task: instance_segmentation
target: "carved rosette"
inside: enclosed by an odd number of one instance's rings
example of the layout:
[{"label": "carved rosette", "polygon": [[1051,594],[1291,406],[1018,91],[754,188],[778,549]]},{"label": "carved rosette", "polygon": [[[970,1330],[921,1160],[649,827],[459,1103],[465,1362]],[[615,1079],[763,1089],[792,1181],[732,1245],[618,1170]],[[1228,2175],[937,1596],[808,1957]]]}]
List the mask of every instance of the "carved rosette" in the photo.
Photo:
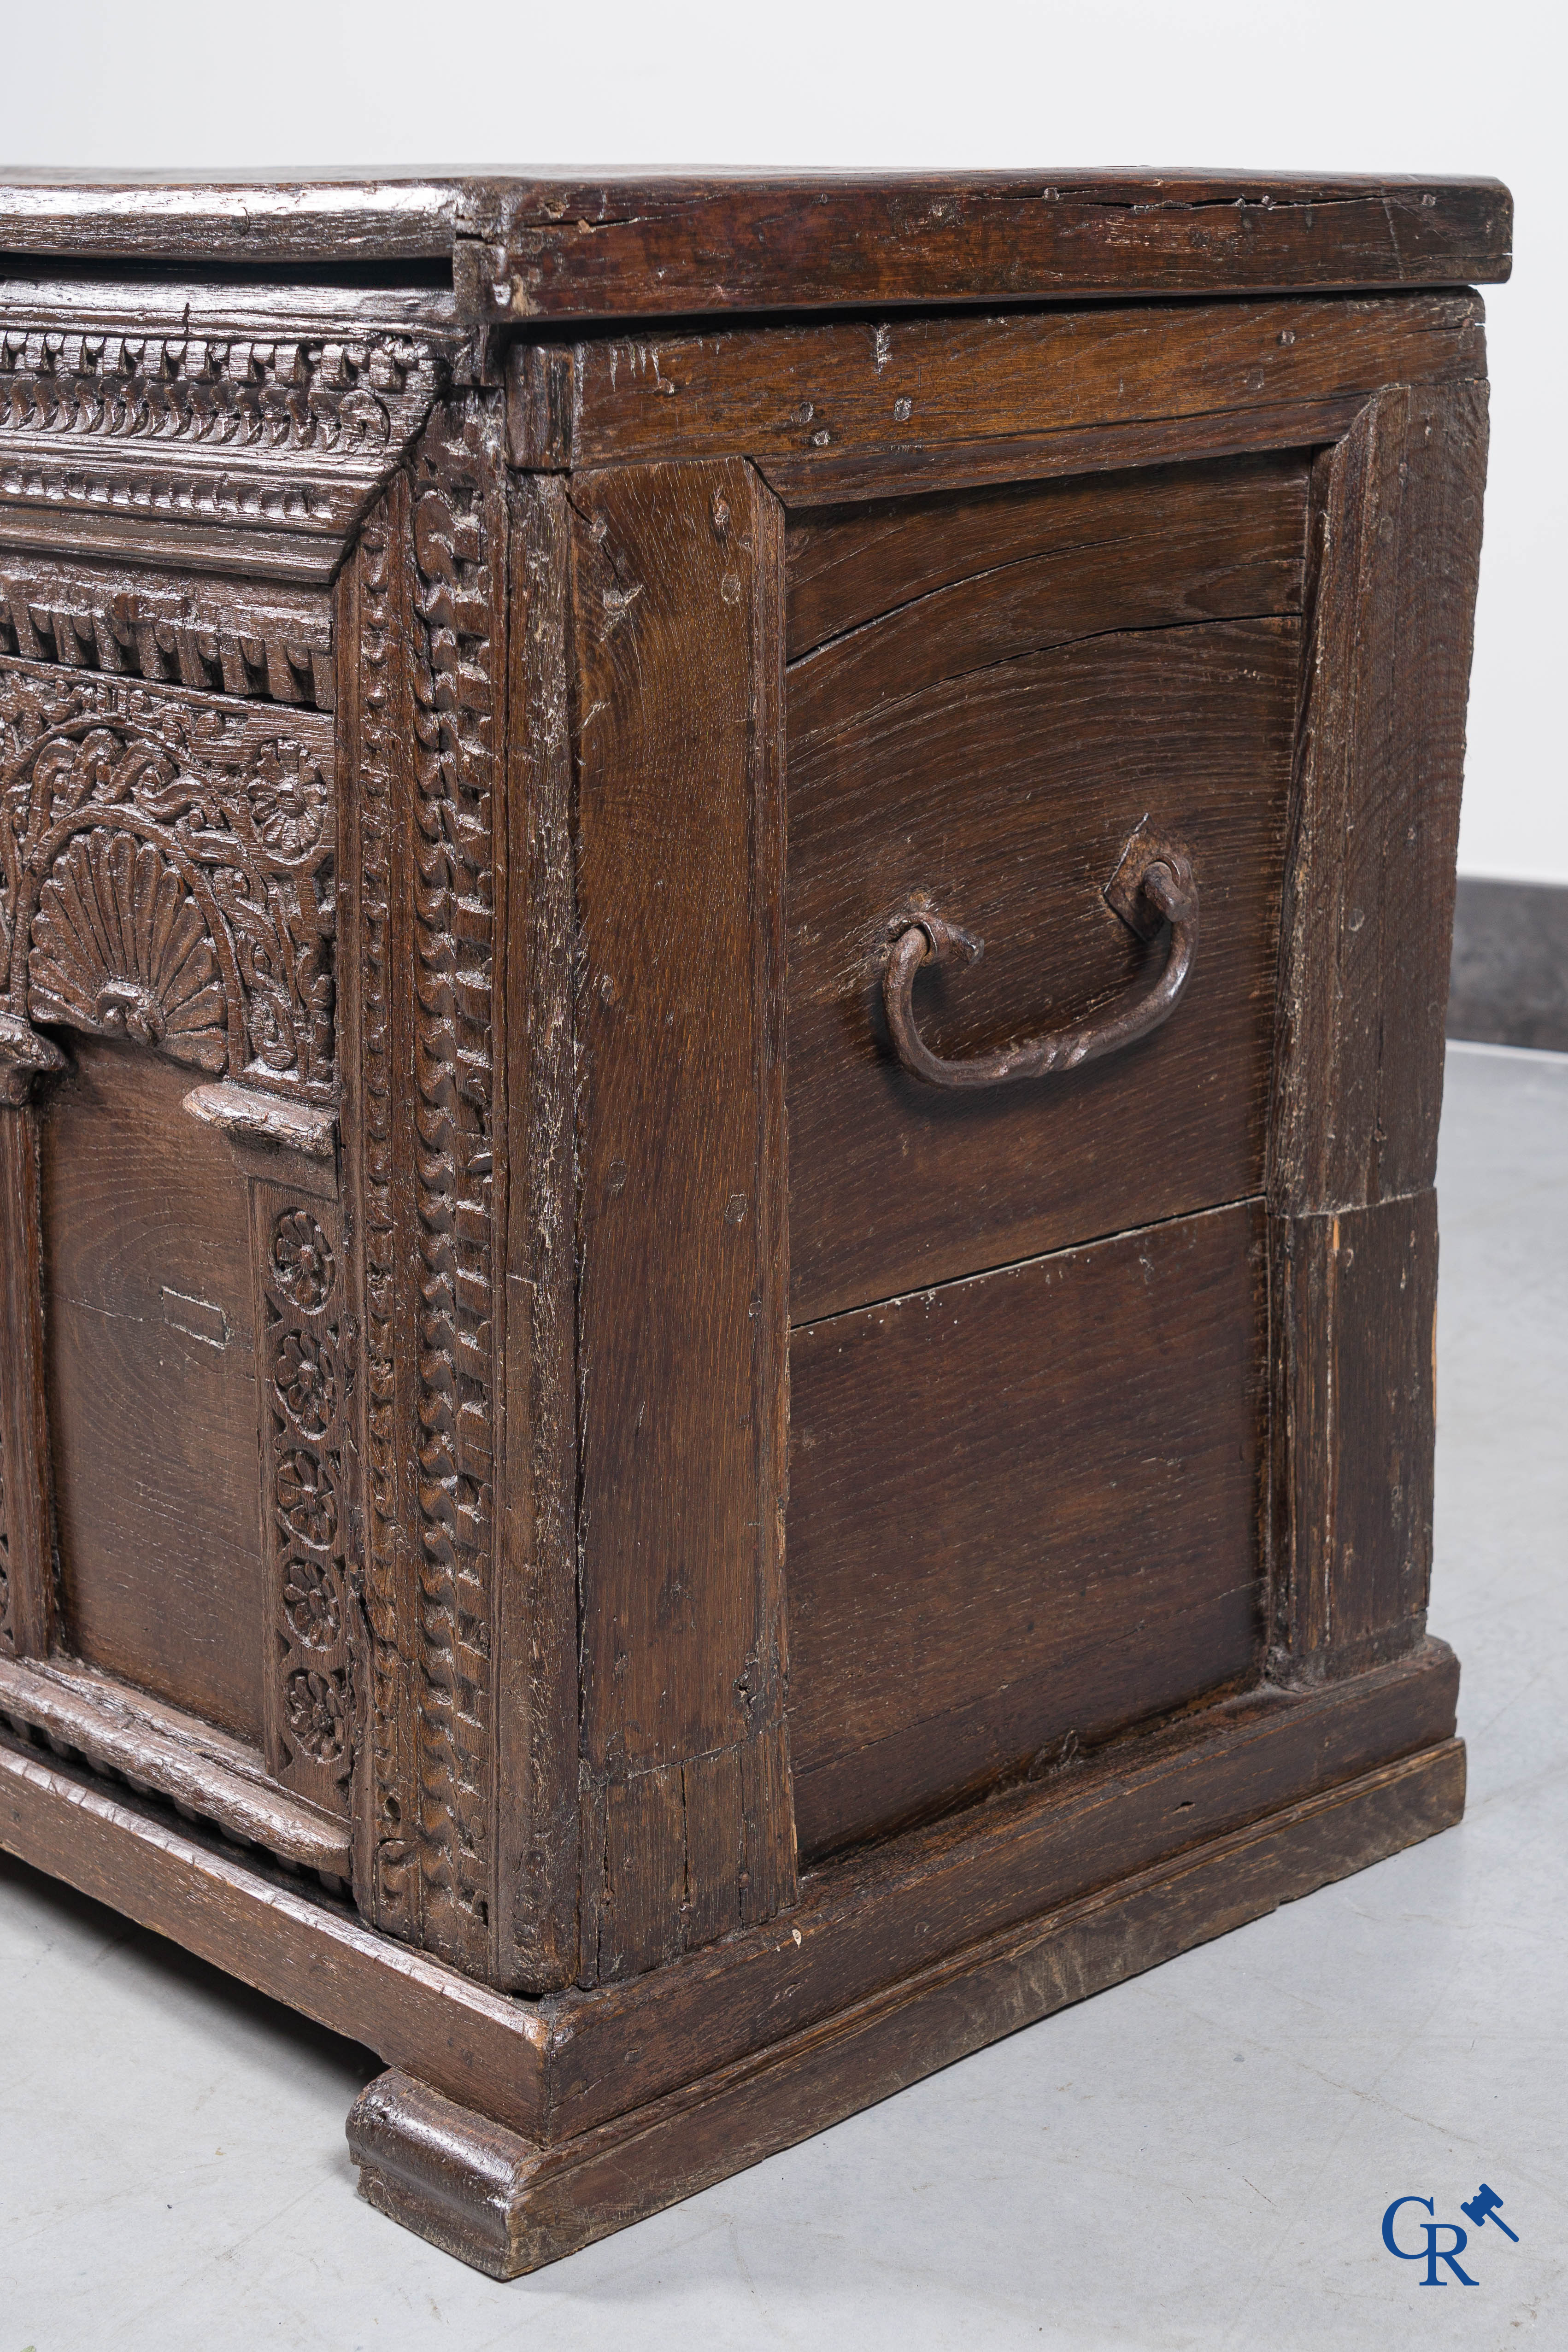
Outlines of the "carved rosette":
[{"label": "carved rosette", "polygon": [[10,1018],[127,1036],[201,1072],[326,1102],[335,1095],[332,943],[336,919],[331,721],[303,710],[278,716],[214,698],[66,675],[36,665],[0,660],[0,1003]]},{"label": "carved rosette", "polygon": [[268,1766],[284,1786],[337,1813],[347,1815],[355,1739],[347,1550],[348,1524],[342,1418],[352,1372],[353,1328],[347,1314],[342,1247],[335,1206],[323,1199],[297,1200],[281,1188],[258,1182],[252,1185],[252,1243],[258,1279],[257,1368],[261,1402],[264,1541],[268,1574]]}]

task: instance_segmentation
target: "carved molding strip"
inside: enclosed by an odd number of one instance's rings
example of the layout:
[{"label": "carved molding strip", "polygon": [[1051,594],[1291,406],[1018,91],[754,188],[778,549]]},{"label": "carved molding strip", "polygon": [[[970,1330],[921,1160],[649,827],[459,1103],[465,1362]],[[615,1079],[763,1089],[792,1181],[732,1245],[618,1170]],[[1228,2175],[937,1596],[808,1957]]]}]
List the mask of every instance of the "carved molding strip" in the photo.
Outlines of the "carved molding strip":
[{"label": "carved molding strip", "polygon": [[130,517],[144,524],[221,522],[258,530],[269,529],[339,536],[351,526],[358,484],[342,490],[335,482],[299,470],[257,473],[237,466],[197,465],[173,470],[157,452],[110,449],[99,454],[12,449],[0,433],[0,510],[10,505]]},{"label": "carved molding strip", "polygon": [[[364,1893],[377,1922],[479,1975],[494,1974],[494,1852],[489,1813],[495,1724],[491,1682],[496,1348],[493,1141],[495,1083],[495,811],[504,687],[505,477],[498,404],[475,394],[439,409],[416,453],[411,475],[365,529],[359,558],[356,1003],[359,1096],[351,1149],[364,1256],[363,1435],[367,1520],[364,1585],[374,1695]],[[412,1193],[392,1185],[395,1165],[414,1167]],[[414,1072],[411,1097],[396,1083],[403,1067]]]},{"label": "carved molding strip", "polygon": [[212,1077],[238,1077],[326,1101],[335,1085],[332,949],[335,922],[335,820],[331,722],[311,713],[290,713],[285,721],[249,707],[0,660],[0,1000],[10,1017],[131,1036]]},{"label": "carved molding strip", "polygon": [[351,1598],[347,1558],[349,1515],[342,1431],[353,1371],[353,1329],[348,1315],[341,1230],[334,1205],[321,1199],[298,1200],[284,1188],[252,1182],[252,1252],[257,1285],[257,1375],[261,1417],[263,1542],[268,1570],[267,1753],[268,1769],[284,1787],[346,1817],[355,1739],[355,1705],[351,1673]]},{"label": "carved molding strip", "polygon": [[415,730],[414,868],[417,1224],[420,1301],[416,1429],[422,1680],[419,1695],[420,1860],[426,1942],[480,1970],[490,1963],[489,1768],[495,1725],[490,1665],[494,1535],[493,1110],[496,748],[505,672],[496,615],[505,580],[504,469],[499,407],[475,394],[438,413],[416,455],[412,492]]},{"label": "carved molding strip", "polygon": [[[44,550],[169,553],[172,538],[200,543],[203,564],[246,569],[246,543],[272,542],[264,564],[281,577],[328,579],[366,501],[403,459],[447,382],[460,339],[407,331],[386,321],[343,328],[285,315],[278,289],[264,289],[247,306],[243,289],[215,289],[182,301],[178,289],[148,289],[129,319],[124,288],[61,286],[5,289],[9,310],[0,329],[0,513],[7,537]],[[253,314],[244,326],[228,315],[237,307]]]},{"label": "carved molding strip", "polygon": [[12,436],[42,435],[189,441],[207,446],[350,456],[393,446],[409,400],[427,405],[436,390],[430,345],[386,331],[338,341],[301,333],[230,340],[183,333],[71,330],[35,319],[0,327],[0,445]]},{"label": "carved molding strip", "polygon": [[11,1662],[0,1656],[0,1711],[17,1736],[37,1735],[96,1771],[124,1779],[140,1797],[154,1794],[170,1800],[185,1812],[217,1823],[234,1839],[260,1845],[287,1863],[319,1871],[332,1892],[340,1892],[348,1869],[349,1830],[344,1821],[323,1814],[313,1803],[283,1793],[266,1776],[265,1759],[247,1743],[127,1685],[58,1657]]},{"label": "carved molding strip", "polygon": [[213,1126],[234,1139],[286,1146],[310,1158],[331,1160],[336,1149],[337,1121],[333,1109],[226,1081],[198,1087],[184,1098],[183,1108],[203,1124]]},{"label": "carved molding strip", "polygon": [[419,1940],[419,1874],[413,1860],[412,1662],[399,1635],[413,1596],[405,1576],[398,1456],[399,1387],[399,1234],[393,1181],[397,1118],[394,1076],[397,1064],[392,978],[395,847],[409,734],[405,669],[397,654],[409,631],[408,481],[400,476],[361,532],[356,559],[358,635],[354,707],[358,891],[354,980],[358,1040],[353,1162],[361,1254],[363,1384],[359,1422],[366,1528],[363,1583],[369,1652],[368,1783],[360,1810],[366,1824],[360,1900],[378,1924],[407,1941]]},{"label": "carved molding strip", "polygon": [[174,573],[143,571],[116,573],[84,564],[63,564],[0,551],[0,652],[43,663],[247,698],[330,709],[334,700],[330,606],[324,597],[278,591],[269,597],[241,583],[204,587]]}]

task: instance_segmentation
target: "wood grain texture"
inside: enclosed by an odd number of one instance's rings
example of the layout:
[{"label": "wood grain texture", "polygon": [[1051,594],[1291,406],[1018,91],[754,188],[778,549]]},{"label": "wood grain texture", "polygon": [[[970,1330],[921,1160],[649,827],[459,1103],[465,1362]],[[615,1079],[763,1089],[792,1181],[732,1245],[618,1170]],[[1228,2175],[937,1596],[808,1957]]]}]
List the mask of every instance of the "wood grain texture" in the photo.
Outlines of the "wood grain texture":
[{"label": "wood grain texture", "polygon": [[459,297],[485,316],[531,321],[541,318],[865,304],[1231,292],[1300,284],[1331,286],[1461,282],[1501,273],[1512,220],[1506,194],[1493,184],[1320,183],[1183,173],[813,176],[711,180],[639,179],[496,185],[472,205],[483,246],[458,251]]},{"label": "wood grain texture", "polygon": [[466,316],[490,319],[896,301],[951,301],[1148,291],[1209,294],[1281,285],[1449,284],[1509,275],[1512,200],[1497,181],[1176,172],[658,175],[626,171],[590,175],[313,173],[282,179],[261,173],[167,176],[9,170],[0,186],[0,252],[335,265],[450,260]]},{"label": "wood grain texture", "polygon": [[356,2102],[346,2127],[363,2195],[377,2209],[492,2277],[508,2279],[538,2268],[803,2139],[992,2042],[1454,1824],[1463,1810],[1466,1758],[1457,1740],[1283,1811],[1280,1814],[964,1952],[752,2060],[709,2076],[635,2114],[546,2150],[393,2072],[370,2084]]},{"label": "wood grain texture", "polygon": [[1271,1203],[1283,1214],[1324,1214],[1423,1191],[1435,1178],[1464,737],[1487,442],[1485,385],[1394,387],[1378,398],[1319,467],[1319,557],[1310,672],[1284,925],[1269,1185]]},{"label": "wood grain texture", "polygon": [[43,1656],[50,1647],[57,1619],[51,1500],[53,1489],[46,1392],[46,1361],[42,1297],[39,1150],[36,1111],[26,1101],[0,1101],[0,1343],[5,1369],[0,1393],[0,1651],[24,1657]]},{"label": "wood grain texture", "polygon": [[[1289,617],[1108,635],[1008,661],[795,736],[791,673],[789,1064],[792,1316],[798,1322],[1258,1191],[1262,1185],[1281,873],[1300,659],[1300,625]],[[1146,988],[1165,950],[1140,942],[1102,899],[1129,837],[1146,816],[1186,845],[1201,887],[1204,929],[1192,980],[1178,1012],[1159,1033],[1104,1063],[958,1099],[900,1070],[886,1040],[880,982],[892,927],[902,928],[914,893],[985,943],[980,964],[919,982],[921,1031],[943,1055],[992,1050],[1018,1034],[1075,1019]],[[1147,1118],[1159,1101],[1160,1150],[1146,1149]]]},{"label": "wood grain texture", "polygon": [[647,2105],[881,1991],[919,1969],[1085,1895],[1451,1738],[1458,1673],[1450,1652],[1432,1642],[1391,1665],[1331,1685],[1253,1693],[1112,1747],[1069,1770],[805,1876],[795,1912],[615,1985],[538,2003],[510,1999],[360,1923],[351,1912],[150,1804],[0,1737],[0,1844],[383,2055],[449,2097],[552,2146]]},{"label": "wood grain texture", "polygon": [[260,1746],[263,1735],[265,1583],[258,1535],[258,1415],[250,1244],[246,1191],[223,1138],[182,1113],[189,1072],[129,1044],[75,1037],[70,1069],[42,1109],[42,1234],[48,1334],[48,1400],[62,1590],[62,1639],[75,1654]]},{"label": "wood grain texture", "polygon": [[743,452],[763,466],[775,459],[837,461],[857,455],[1184,417],[1368,395],[1388,383],[1469,381],[1484,374],[1480,299],[1470,293],[1431,293],[1364,300],[1285,299],[1173,309],[1155,306],[815,324],[600,339],[575,346],[571,451],[575,466]]},{"label": "wood grain texture", "polygon": [[510,670],[504,981],[510,1047],[505,1164],[506,1357],[500,1535],[506,1569],[498,1611],[498,1840],[502,1888],[500,1982],[534,1995],[572,1982],[578,1971],[577,1423],[574,960],[576,936],[570,705],[571,514],[563,483],[524,478],[511,494]]},{"label": "wood grain texture", "polygon": [[791,1896],[795,1873],[791,1809],[742,1819],[743,1748],[760,1741],[778,1751],[763,1786],[787,1790],[781,1711],[787,1664],[780,1564],[786,1301],[782,1097],[781,513],[752,471],[733,459],[712,466],[622,470],[574,479],[574,625],[578,658],[578,904],[582,929],[580,1154],[581,1570],[584,1866],[582,1970],[588,1982],[650,1965],[706,1931],[701,1913],[682,1910],[686,1849],[721,1844],[733,1859],[727,1924],[767,1916]]},{"label": "wood grain texture", "polygon": [[939,492],[1011,488],[1017,484],[1272,451],[1310,448],[1338,441],[1365,403],[1364,393],[1342,399],[1275,403],[1262,407],[1129,424],[1084,426],[929,446],[869,447],[838,458],[815,452],[805,457],[764,459],[758,468],[790,512]]},{"label": "wood grain texture", "polygon": [[1437,1240],[1436,1195],[1430,1191],[1339,1214],[1270,1221],[1275,1305],[1274,1671],[1282,1676],[1343,1674],[1410,1647],[1423,1636],[1431,1567]]},{"label": "wood grain texture", "polygon": [[144,259],[175,258],[190,264],[421,259],[448,256],[454,232],[455,183],[430,174],[395,173],[381,177],[328,170],[291,178],[260,171],[195,174],[9,168],[0,184],[0,250],[9,254]]},{"label": "wood grain texture", "polygon": [[963,1799],[1249,1674],[1264,1638],[1258,1517],[1265,1419],[1268,1272],[1261,1211],[1240,1207],[1194,1217],[795,1330],[791,1345],[793,1413],[788,1555],[793,1661],[789,1709],[799,1834],[807,1855],[847,1845]]},{"label": "wood grain texture", "polygon": [[1091,633],[1300,609],[1306,545],[1307,460],[1298,454],[1262,457],[959,495],[901,498],[802,515],[787,528],[787,656],[797,667],[791,680],[791,722],[810,732],[819,695],[828,714],[917,690],[936,678]]}]

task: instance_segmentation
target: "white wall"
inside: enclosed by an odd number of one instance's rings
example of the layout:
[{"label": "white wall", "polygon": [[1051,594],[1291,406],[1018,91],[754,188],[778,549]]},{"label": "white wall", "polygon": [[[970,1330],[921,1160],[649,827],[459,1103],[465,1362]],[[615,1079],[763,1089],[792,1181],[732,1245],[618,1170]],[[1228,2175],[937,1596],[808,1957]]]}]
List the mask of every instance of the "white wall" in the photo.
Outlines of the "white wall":
[{"label": "white wall", "polygon": [[298,6],[77,0],[47,11],[28,0],[0,0],[0,150],[12,163],[139,166],[410,163],[737,163],[1047,167],[1136,163],[1499,174],[1519,205],[1515,277],[1488,295],[1494,386],[1492,467],[1473,693],[1463,870],[1568,882],[1568,799],[1558,703],[1565,496],[1561,434],[1566,225],[1554,210],[1567,53],[1560,6],[1342,0],[1300,11],[1263,0],[1017,4],[1017,0],[657,0],[552,1],[309,0]]}]

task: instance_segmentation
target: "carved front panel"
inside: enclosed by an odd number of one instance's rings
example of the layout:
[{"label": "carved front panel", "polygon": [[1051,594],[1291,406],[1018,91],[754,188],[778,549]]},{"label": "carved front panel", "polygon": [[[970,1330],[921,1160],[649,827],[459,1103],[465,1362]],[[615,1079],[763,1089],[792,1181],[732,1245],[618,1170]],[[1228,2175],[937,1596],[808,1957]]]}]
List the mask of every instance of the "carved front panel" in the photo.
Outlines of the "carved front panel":
[{"label": "carved front panel", "polygon": [[331,722],[306,710],[290,714],[13,661],[0,661],[0,1001],[16,1019],[131,1037],[210,1078],[227,1076],[328,1100],[334,1085],[332,940],[336,912]]},{"label": "carved front panel", "polygon": [[346,1818],[353,1744],[346,1555],[350,1521],[342,1430],[353,1350],[331,1151],[338,1097],[335,991],[337,827],[333,723],[329,714],[0,658],[0,1014],[5,1040],[49,1078],[28,1118],[38,1132],[37,1245],[52,1558],[37,1561],[58,1653],[226,1740],[310,1806]]},{"label": "carved front panel", "polygon": [[237,696],[331,709],[334,698],[331,610],[322,594],[274,583],[210,580],[157,564],[111,565],[0,547],[0,654]]},{"label": "carved front panel", "polygon": [[[191,308],[109,287],[0,295],[0,1063],[37,1146],[38,1397],[50,1453],[29,1475],[51,1514],[47,1536],[28,1532],[26,1589],[47,1596],[48,1634],[14,1637],[229,1739],[281,1793],[342,1822],[359,1788],[361,1895],[381,1923],[484,1974],[498,1968],[502,1860],[495,1826],[496,1462],[502,1318],[495,1294],[496,1126],[505,1097],[496,911],[504,709],[507,508],[500,400],[447,387],[459,346],[440,330],[404,331],[378,295],[354,294],[355,331],[333,330],[319,295],[229,289]],[[340,1039],[338,887],[346,853],[355,914]]]},{"label": "carved front panel", "polygon": [[[0,1140],[6,1150],[5,1323],[22,1374],[0,1398],[0,1647],[20,1663],[0,1696],[47,1727],[44,1684],[66,1677],[69,1706],[135,1721],[150,1783],[233,1822],[233,1778],[266,1789],[274,1849],[342,1875],[356,1785],[370,1906],[384,1923],[484,1971],[494,1937],[493,1488],[500,1318],[493,1310],[497,751],[504,697],[505,495],[499,399],[449,388],[471,356],[439,293],[255,286],[180,289],[109,282],[0,286]],[[338,889],[345,853],[357,926],[340,1037]]]}]

